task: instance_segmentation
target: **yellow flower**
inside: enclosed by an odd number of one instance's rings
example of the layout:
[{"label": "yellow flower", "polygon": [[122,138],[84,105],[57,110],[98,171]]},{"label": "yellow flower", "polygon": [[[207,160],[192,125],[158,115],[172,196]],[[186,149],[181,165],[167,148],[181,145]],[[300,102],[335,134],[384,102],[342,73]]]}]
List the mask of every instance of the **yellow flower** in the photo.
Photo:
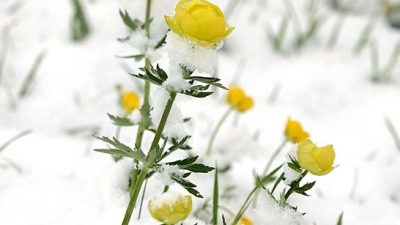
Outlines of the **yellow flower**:
[{"label": "yellow flower", "polygon": [[121,99],[121,103],[123,110],[127,113],[131,113],[133,110],[141,108],[140,107],[140,99],[138,95],[134,92],[132,91],[128,91],[130,92],[124,92]]},{"label": "yellow flower", "polygon": [[254,102],[252,98],[248,96],[245,96],[239,103],[237,107],[237,110],[240,112],[244,112],[250,109],[254,106]]},{"label": "yellow flower", "polygon": [[226,99],[226,102],[233,108],[240,112],[244,112],[250,109],[254,106],[254,102],[252,98],[251,97],[246,95],[244,91],[239,87],[232,87],[230,88],[229,88]]},{"label": "yellow flower", "polygon": [[168,225],[172,225],[184,220],[189,216],[192,210],[192,200],[191,196],[187,195],[186,196],[178,194],[171,192],[164,193],[157,198],[149,201],[148,206],[150,213],[152,217],[160,222]]},{"label": "yellow flower", "polygon": [[221,41],[231,33],[234,28],[228,25],[226,21],[223,13],[219,8],[219,7],[205,0],[180,0],[175,9],[175,14],[173,17],[165,16],[166,21],[171,30],[179,35],[197,43],[202,46],[207,47],[213,47],[217,43]]},{"label": "yellow flower", "polygon": [[253,223],[248,217],[242,216],[238,222],[237,225],[253,225]]},{"label": "yellow flower", "polygon": [[300,122],[292,120],[290,119],[292,118],[288,118],[286,125],[285,131],[285,135],[287,139],[294,143],[298,143],[309,138],[309,134],[305,131],[300,123]]},{"label": "yellow flower", "polygon": [[300,166],[315,175],[323,175],[327,174],[332,171],[335,167],[333,165],[335,158],[335,152],[332,145],[328,145],[323,147],[317,147],[311,140],[306,140],[298,144],[297,153]]}]

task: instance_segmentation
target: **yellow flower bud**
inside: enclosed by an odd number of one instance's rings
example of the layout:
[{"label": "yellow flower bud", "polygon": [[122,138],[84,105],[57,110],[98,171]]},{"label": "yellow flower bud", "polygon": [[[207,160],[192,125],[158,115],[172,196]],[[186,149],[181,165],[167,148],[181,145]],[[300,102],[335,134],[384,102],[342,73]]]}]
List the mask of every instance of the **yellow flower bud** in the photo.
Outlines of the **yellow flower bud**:
[{"label": "yellow flower bud", "polygon": [[240,112],[244,112],[250,109],[254,106],[254,102],[252,98],[251,97],[245,96],[239,103],[237,107],[237,110]]},{"label": "yellow flower bud", "polygon": [[175,14],[173,17],[165,16],[166,21],[171,30],[179,35],[197,43],[202,46],[207,47],[213,47],[217,43],[221,41],[231,33],[234,28],[228,25],[226,21],[223,13],[219,8],[219,7],[205,0],[180,0],[175,9]]},{"label": "yellow flower bud", "polygon": [[335,152],[332,145],[328,145],[323,147],[317,147],[313,142],[309,140],[305,140],[298,144],[297,153],[300,166],[315,175],[323,175],[327,174],[332,171],[335,167],[333,165],[335,158]]},{"label": "yellow flower bud", "polygon": [[250,109],[254,106],[254,102],[252,98],[246,95],[244,91],[239,87],[231,87],[228,91],[226,99],[226,101],[231,107],[235,109],[239,112],[244,112]]},{"label": "yellow flower bud", "polygon": [[253,225],[252,219],[251,221],[248,217],[242,216],[238,222],[237,225]]},{"label": "yellow flower bud", "polygon": [[245,97],[245,93],[244,92],[241,88],[237,87],[230,87],[228,91],[226,100],[228,104],[232,106],[233,107],[237,107],[240,101]]},{"label": "yellow flower bud", "polygon": [[309,138],[309,134],[305,131],[304,130],[301,124],[297,121],[291,120],[291,118],[288,118],[286,125],[285,131],[285,135],[288,140],[294,143],[298,143]]},{"label": "yellow flower bud", "polygon": [[150,213],[152,217],[160,222],[168,225],[172,225],[184,220],[189,216],[192,210],[192,200],[191,196],[187,195],[186,196],[178,194],[171,192],[164,193],[157,198],[149,201],[148,206]]},{"label": "yellow flower bud", "polygon": [[141,108],[140,107],[140,99],[138,95],[134,92],[128,91],[130,92],[124,92],[121,99],[121,103],[123,110],[127,113],[131,113],[133,110]]}]

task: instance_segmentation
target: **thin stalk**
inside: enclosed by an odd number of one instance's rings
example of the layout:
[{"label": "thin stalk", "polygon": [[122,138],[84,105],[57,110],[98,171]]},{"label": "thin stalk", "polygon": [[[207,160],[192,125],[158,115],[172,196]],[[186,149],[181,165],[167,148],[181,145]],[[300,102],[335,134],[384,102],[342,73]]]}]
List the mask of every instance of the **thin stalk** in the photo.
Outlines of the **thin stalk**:
[{"label": "thin stalk", "polygon": [[[267,173],[272,165],[276,158],[282,150],[287,143],[288,141],[286,138],[278,147],[273,154],[269,160],[267,164],[262,173],[263,176],[267,175]],[[258,195],[259,195],[259,191],[255,194],[253,207],[256,207],[257,203]],[[276,188],[275,186],[274,189]]]},{"label": "thin stalk", "polygon": [[268,171],[272,165],[272,164],[275,160],[276,158],[282,150],[286,145],[288,142],[289,141],[285,138],[281,144],[280,144],[271,157],[268,162],[265,168],[264,169],[262,174],[264,175],[267,174]]},{"label": "thin stalk", "polygon": [[[137,181],[133,184],[134,186],[128,206],[123,220],[122,225],[128,225],[132,215],[134,207],[135,207],[138,197],[140,191],[147,174],[149,170],[149,165],[144,163],[143,167],[137,177]],[[170,97],[165,107],[160,123],[158,127],[155,135],[152,142],[148,155],[151,155],[153,151],[155,151],[158,144],[160,140],[168,118],[174,102],[176,97],[176,93],[172,92],[171,94],[170,92]],[[149,162],[150,166],[153,162]]]},{"label": "thin stalk", "polygon": [[384,69],[382,75],[384,79],[385,80],[389,80],[393,70],[395,67],[397,63],[400,56],[400,40],[399,40],[396,45],[391,55],[390,59],[388,63]]},{"label": "thin stalk", "polygon": [[[240,219],[247,209],[249,205],[251,202],[253,196],[255,192],[265,184],[262,182],[258,183],[257,183],[253,189],[249,194],[245,200],[241,207],[235,216],[231,225],[236,225]],[[281,164],[262,179],[263,181],[267,180],[267,181],[274,176],[277,171],[283,166]]]},{"label": "thin stalk", "polygon": [[226,120],[233,110],[233,108],[229,108],[223,115],[216,126],[213,132],[209,141],[208,146],[206,151],[206,155],[209,156],[211,153],[213,145],[215,141],[217,135],[220,129]]},{"label": "thin stalk", "polygon": [[[151,14],[151,6],[152,0],[147,0],[146,4],[145,25],[145,33],[147,38],[150,38],[150,28],[151,18],[150,20]],[[144,132],[147,128],[147,124],[143,123],[145,122],[140,122],[136,135],[135,148],[141,148]],[[144,109],[148,109],[149,107],[150,89],[150,82],[146,80],[145,82],[144,93],[144,99],[142,108]],[[137,179],[138,174],[138,170],[134,167],[131,176],[131,183],[130,192],[132,196],[132,194],[134,185]],[[150,60],[147,58],[147,54],[145,54],[145,68],[149,68],[151,64]],[[149,115],[148,110],[143,110],[147,112],[146,113],[142,113],[143,119],[142,117],[142,121],[147,120],[149,119]],[[138,161],[134,159],[134,165],[137,165]],[[145,51],[147,52],[147,46],[148,48],[147,44],[146,47]]]},{"label": "thin stalk", "polygon": [[142,208],[146,192],[147,188],[148,180],[148,178],[145,182],[142,194],[142,196],[140,204],[138,216],[138,220],[139,220],[141,216]]},{"label": "thin stalk", "polygon": [[[299,185],[292,185],[291,186],[289,190],[288,190],[284,196],[283,204],[284,203],[285,203],[291,195],[292,193],[293,195],[294,189],[295,187]],[[306,169],[301,175],[300,179],[299,179],[296,181],[294,181],[298,184],[301,182],[303,178],[307,175],[308,171]]]}]

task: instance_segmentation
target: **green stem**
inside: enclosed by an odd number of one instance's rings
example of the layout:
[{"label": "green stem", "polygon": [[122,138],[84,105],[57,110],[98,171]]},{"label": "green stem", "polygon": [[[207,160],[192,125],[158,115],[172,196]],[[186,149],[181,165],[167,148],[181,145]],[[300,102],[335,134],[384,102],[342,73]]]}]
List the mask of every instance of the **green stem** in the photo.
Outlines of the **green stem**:
[{"label": "green stem", "polygon": [[[145,25],[145,29],[146,37],[150,39],[150,26],[151,6],[152,0],[147,0],[146,6]],[[147,129],[147,125],[143,122],[141,122],[138,128],[136,136],[135,147],[137,148],[141,148],[144,131]],[[150,89],[150,82],[146,80],[145,82],[144,95],[143,108],[148,109],[149,107]],[[134,167],[131,176],[131,183],[130,190],[131,196],[133,191],[135,183],[137,179],[138,174],[138,170]],[[150,60],[149,60],[146,55],[145,62],[145,68],[149,68],[151,64]],[[146,117],[142,119],[142,121],[147,120],[148,120],[149,117],[148,110],[146,110],[146,113],[144,113],[140,116]],[[138,160],[134,160],[134,165],[138,164]],[[145,51],[147,52],[147,46],[148,48],[147,44],[145,47],[146,47]]]},{"label": "green stem", "polygon": [[298,179],[294,185],[292,184],[290,188],[286,193],[284,196],[284,198],[283,203],[287,203],[286,202],[291,195],[294,191],[295,187],[298,187],[298,185],[307,174],[308,172],[306,169],[301,175],[300,179]]},{"label": "green stem", "polygon": [[206,152],[206,154],[208,157],[211,153],[213,145],[215,141],[217,135],[220,129],[230,114],[233,110],[233,108],[229,108],[223,115],[219,121],[213,132],[209,141],[208,146]]},{"label": "green stem", "polygon": [[138,216],[138,220],[139,220],[141,216],[142,208],[146,192],[147,188],[148,180],[148,178],[145,182],[142,194],[142,196],[140,204]]},{"label": "green stem", "polygon": [[[263,187],[264,183],[265,182],[259,182],[261,183],[257,183],[244,202],[238,212],[234,218],[232,223],[230,224],[232,225],[236,225],[240,219],[247,209],[249,205],[254,194],[255,193],[259,190],[259,188]],[[272,178],[277,171],[283,166],[281,165],[280,165],[272,171],[261,180],[265,181],[269,181],[269,178]]]},{"label": "green stem", "polygon": [[[140,191],[147,174],[149,170],[148,166],[153,164],[155,162],[149,162],[149,164],[144,164],[143,167],[140,172],[134,185],[133,191],[132,191],[130,200],[123,220],[122,225],[128,225],[132,215],[134,207],[135,207],[138,197]],[[170,93],[170,97],[166,105],[160,122],[153,140],[149,151],[148,156],[152,154],[153,151],[156,151],[156,147],[157,147],[160,140],[168,118],[174,102],[177,94],[175,92],[171,92],[173,93]]]},{"label": "green stem", "polygon": [[[269,170],[276,158],[285,146],[287,144],[288,140],[286,138],[278,147],[273,154],[269,160],[266,166],[263,171],[262,175],[265,176]],[[257,204],[258,194],[259,196],[259,192],[258,190],[256,194],[255,194],[253,207],[255,208]]]}]

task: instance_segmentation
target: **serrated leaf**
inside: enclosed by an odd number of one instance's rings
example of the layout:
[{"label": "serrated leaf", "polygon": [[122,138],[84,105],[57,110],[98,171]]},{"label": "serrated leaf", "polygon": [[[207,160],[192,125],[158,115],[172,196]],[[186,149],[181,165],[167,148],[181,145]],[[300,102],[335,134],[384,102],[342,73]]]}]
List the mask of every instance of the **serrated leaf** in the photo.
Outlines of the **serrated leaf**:
[{"label": "serrated leaf", "polygon": [[109,113],[107,114],[110,119],[114,125],[119,126],[133,126],[138,124],[133,123],[129,118],[116,116]]},{"label": "serrated leaf", "polygon": [[201,163],[197,164],[193,164],[186,166],[185,166],[181,168],[195,173],[207,173],[215,169],[212,167],[207,166],[203,164],[199,164]]},{"label": "serrated leaf", "polygon": [[166,164],[171,165],[186,165],[194,163],[198,158],[200,156],[193,156],[195,157],[190,157],[183,160],[179,160],[168,163]]},{"label": "serrated leaf", "polygon": [[119,10],[119,12],[120,16],[123,21],[125,25],[133,31],[136,31],[139,27],[143,26],[143,23],[137,19],[132,19],[129,14],[125,9],[125,11]]}]

